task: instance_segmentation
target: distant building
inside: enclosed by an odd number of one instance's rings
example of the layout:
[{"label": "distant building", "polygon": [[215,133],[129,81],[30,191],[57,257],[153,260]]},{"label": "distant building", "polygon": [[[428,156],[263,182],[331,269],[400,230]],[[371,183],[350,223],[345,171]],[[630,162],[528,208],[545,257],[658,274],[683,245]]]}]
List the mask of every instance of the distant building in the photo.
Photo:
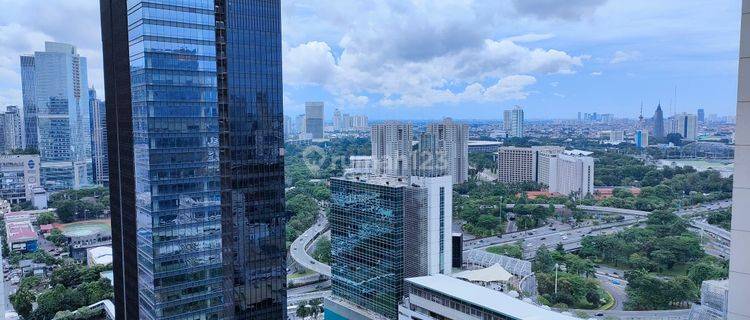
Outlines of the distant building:
[{"label": "distant building", "polygon": [[442,122],[429,124],[427,128],[427,132],[432,134],[437,141],[440,153],[444,155],[445,163],[447,170],[447,174],[451,175],[454,184],[459,184],[468,180],[468,134],[469,128],[467,124],[453,122],[452,118],[445,118]]},{"label": "distant building", "polygon": [[305,122],[305,115],[303,114],[299,114],[301,115],[297,115],[294,121],[294,133],[297,134],[304,134],[306,131]]},{"label": "distant building", "polygon": [[562,153],[565,148],[554,146],[538,146],[530,148],[510,147],[503,147],[499,148],[497,160],[497,169],[500,182],[505,183],[534,182],[538,182],[540,169],[548,166],[545,165],[539,166],[539,154],[543,152],[548,153]]},{"label": "distant building", "polygon": [[[22,57],[22,79],[34,79],[33,84],[23,83],[23,88],[33,92],[24,92],[24,101],[33,96],[32,110],[33,114],[27,114],[35,124],[37,136],[33,133],[27,144],[33,147],[36,140],[42,163],[41,173],[43,186],[50,191],[70,189],[76,189],[90,184],[91,148],[91,134],[90,129],[87,68],[87,59],[79,55],[76,48],[70,44],[46,42],[44,51],[34,53],[33,57],[27,56]],[[33,65],[33,75],[24,74],[30,72],[29,65]]]},{"label": "distant building", "polygon": [[23,140],[23,126],[20,109],[16,106],[7,106],[5,114],[1,114],[3,138],[3,148],[5,153],[9,153],[13,150],[18,149],[23,149],[24,145]]},{"label": "distant building", "polygon": [[656,109],[653,119],[653,131],[654,135],[657,139],[661,139],[665,137],[664,120],[663,111],[660,104],[659,104]]},{"label": "distant building", "polygon": [[412,172],[412,139],[413,133],[411,124],[402,122],[391,121],[380,124],[373,125],[371,131],[371,148],[374,174],[378,175],[382,175],[406,177],[410,176]]},{"label": "distant building", "polygon": [[729,280],[705,280],[701,285],[700,304],[693,304],[688,319],[693,320],[720,320],[727,319],[728,314],[729,290]]},{"label": "distant building", "polygon": [[347,169],[347,173],[352,174],[372,174],[373,170],[373,161],[371,156],[349,156],[349,168]]},{"label": "distant building", "polygon": [[453,320],[480,319],[540,319],[573,320],[577,318],[552,311],[515,298],[507,294],[462,280],[444,275],[434,275],[422,277],[405,279],[406,298],[403,305],[399,307],[399,319],[430,319]]},{"label": "distant building", "polygon": [[[359,177],[355,178],[331,178],[331,208],[329,217],[331,228],[332,258],[332,299],[326,301],[326,317],[344,317],[348,319],[358,319],[339,309],[364,309],[388,319],[398,319],[398,305],[403,295],[403,278],[422,273],[429,267],[426,258],[422,255],[427,253],[427,244],[419,239],[427,219],[426,197],[428,192],[425,188],[414,186],[400,178],[378,177]],[[353,304],[356,308],[346,307]],[[342,303],[334,303],[339,299]]]},{"label": "distant building", "polygon": [[679,134],[684,140],[689,141],[693,141],[697,140],[697,116],[693,114],[682,113],[669,118],[670,128],[669,133],[675,133]]},{"label": "distant building", "polygon": [[354,129],[359,130],[367,130],[369,127],[368,121],[368,117],[364,115],[355,115],[353,118],[353,125]]},{"label": "distant building", "polygon": [[604,131],[600,132],[600,136],[607,140],[603,143],[613,144],[611,145],[617,145],[625,142],[625,135],[624,131],[620,130],[607,130],[609,131]]},{"label": "distant building", "polygon": [[559,154],[549,158],[549,180],[547,184],[551,193],[558,193],[567,196],[572,195],[576,195],[581,198],[590,195],[594,195],[594,159],[586,156],[576,156],[564,154]]},{"label": "distant building", "polygon": [[635,146],[638,148],[644,148],[648,147],[649,143],[649,135],[648,131],[644,130],[637,130],[635,133],[634,138]]},{"label": "distant building", "polygon": [[311,139],[324,139],[324,102],[307,102],[305,106],[305,133],[307,133]]},{"label": "distant building", "polygon": [[0,155],[0,198],[5,199],[13,204],[23,202],[32,201],[34,196],[34,188],[38,187],[40,183],[40,157],[37,155]]},{"label": "distant building", "polygon": [[33,193],[32,204],[34,208],[39,209],[47,209],[48,207],[48,199],[49,199],[47,191],[44,188],[40,187],[36,187],[34,188],[33,189]]},{"label": "distant building", "polygon": [[701,108],[700,107],[697,111],[697,121],[700,123],[705,123],[705,110]]},{"label": "distant building", "polygon": [[493,153],[497,152],[499,147],[503,145],[501,142],[495,141],[471,141],[471,139],[468,143],[468,153]]},{"label": "distant building", "polygon": [[524,112],[521,106],[517,106],[513,109],[504,111],[504,129],[508,134],[509,137],[515,137],[522,138],[524,135]]},{"label": "distant building", "polygon": [[35,252],[38,247],[38,243],[37,234],[29,218],[27,219],[15,221],[8,221],[6,220],[5,225],[8,248],[12,251],[17,252]]},{"label": "distant building", "polygon": [[89,91],[89,102],[90,122],[92,161],[92,167],[93,183],[100,185],[107,186],[109,179],[108,149],[107,140],[106,117],[106,107],[104,102],[97,98],[96,90],[92,88]]},{"label": "distant building", "polygon": [[113,252],[111,246],[100,246],[87,249],[87,266],[92,267],[100,265],[107,265],[112,264],[113,260]]},{"label": "distant building", "polygon": [[35,68],[35,55],[22,55],[20,58],[21,73],[22,95],[24,118],[24,148],[38,149],[37,116],[37,112],[35,92],[36,85],[35,82],[36,75]]}]

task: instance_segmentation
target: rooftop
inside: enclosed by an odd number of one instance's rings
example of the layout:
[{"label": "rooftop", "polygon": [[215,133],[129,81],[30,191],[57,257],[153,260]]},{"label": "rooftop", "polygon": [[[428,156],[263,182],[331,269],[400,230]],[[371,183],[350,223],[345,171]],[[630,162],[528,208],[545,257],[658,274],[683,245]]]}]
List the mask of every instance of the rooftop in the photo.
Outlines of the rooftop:
[{"label": "rooftop", "polygon": [[504,143],[497,141],[485,141],[475,140],[471,140],[467,142],[469,146],[488,146],[501,145]]},{"label": "rooftop", "polygon": [[335,180],[350,181],[356,181],[369,184],[393,187],[404,187],[410,185],[408,178],[371,175],[356,175],[352,176],[331,178]]},{"label": "rooftop", "polygon": [[37,235],[30,221],[7,221],[6,224],[6,231],[8,242],[11,243],[23,242],[37,239]]},{"label": "rooftop", "polygon": [[404,281],[429,289],[462,301],[468,302],[510,317],[518,319],[531,320],[573,320],[577,318],[552,311],[517,299],[503,293],[448,276],[439,274],[431,276],[413,278],[409,278]]}]

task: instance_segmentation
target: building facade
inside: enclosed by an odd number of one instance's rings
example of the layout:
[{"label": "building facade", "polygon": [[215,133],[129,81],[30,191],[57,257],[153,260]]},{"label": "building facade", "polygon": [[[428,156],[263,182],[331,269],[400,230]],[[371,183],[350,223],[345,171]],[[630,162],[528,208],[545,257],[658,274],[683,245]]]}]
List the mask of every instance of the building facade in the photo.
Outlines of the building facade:
[{"label": "building facade", "polygon": [[[453,182],[450,176],[426,177],[414,176],[410,179],[412,184],[422,187],[426,190],[426,220],[419,223],[420,230],[419,235],[410,237],[417,239],[416,243],[423,243],[420,253],[412,255],[421,260],[426,260],[426,268],[410,274],[452,274],[452,206]],[[418,226],[407,225],[406,228]]]},{"label": "building facade", "polygon": [[8,201],[13,204],[23,202],[32,201],[34,196],[34,189],[38,187],[40,183],[40,160],[38,155],[0,155],[0,198]]},{"label": "building facade", "polygon": [[509,137],[515,137],[522,138],[524,135],[524,112],[521,106],[517,106],[513,109],[504,111],[504,129],[507,133]]},{"label": "building facade", "polygon": [[21,116],[21,112],[17,106],[7,106],[3,118],[3,139],[5,152],[9,154],[12,150],[19,149],[23,149],[23,122]]},{"label": "building facade", "polygon": [[[542,178],[540,182],[540,170],[548,168],[548,163],[544,163],[540,165],[540,153],[558,154],[563,152],[565,148],[554,146],[537,146],[529,148],[509,147],[502,147],[498,149],[497,166],[498,178],[500,182],[505,183],[538,182],[544,183],[545,179],[545,172],[541,172]],[[546,176],[550,175],[547,171]]]},{"label": "building facade", "polygon": [[286,270],[285,223],[288,217],[284,207],[280,1],[224,0],[161,1],[149,0],[101,0],[110,173],[116,314],[118,319],[286,319]]},{"label": "building facade", "polygon": [[554,156],[549,157],[549,179],[547,184],[550,192],[562,194],[567,196],[572,195],[582,198],[588,195],[593,195],[594,191],[594,159],[586,156],[579,156],[563,154],[559,154]]},{"label": "building facade", "polygon": [[[42,162],[41,174],[43,186],[50,191],[70,189],[76,189],[90,184],[91,148],[87,80],[87,59],[78,54],[76,48],[70,44],[45,42],[45,51],[33,53],[33,75],[22,79],[33,78],[33,85],[23,84],[24,90],[28,88],[34,92],[24,92],[24,98],[31,96],[34,101],[27,116],[32,117],[31,122],[35,122],[36,136],[29,139],[27,131],[27,145],[33,146],[35,138]],[[29,57],[21,58],[25,69],[28,61]],[[28,126],[35,126],[27,121]]]},{"label": "building facade", "polygon": [[742,17],[740,41],[739,60],[738,93],[735,151],[735,167],[733,195],[733,212],[731,224],[731,246],[729,274],[728,320],[750,320],[750,305],[747,298],[750,294],[750,240],[750,219],[747,219],[750,206],[750,42],[744,40],[750,38],[750,0],[742,0]]},{"label": "building facade", "polygon": [[109,179],[109,171],[107,143],[106,118],[106,107],[104,102],[98,99],[95,91],[92,87],[89,91],[89,102],[90,124],[91,139],[92,161],[92,169],[93,183],[100,185],[107,186]]},{"label": "building facade", "polygon": [[649,132],[645,130],[637,130],[634,135],[634,143],[637,148],[647,148],[649,145]]},{"label": "building facade", "polygon": [[413,134],[412,125],[409,123],[391,121],[381,124],[373,125],[371,129],[371,148],[374,174],[379,175],[406,177],[410,176],[413,168],[412,149],[412,138]]},{"label": "building facade", "polygon": [[324,139],[324,102],[307,102],[305,105],[305,133],[309,135],[309,138],[314,139]]},{"label": "building facade", "polygon": [[660,104],[659,104],[656,109],[653,118],[653,131],[654,137],[658,138],[656,139],[661,139],[665,137],[664,118],[663,111]]},{"label": "building facade", "polygon": [[35,62],[34,55],[22,55],[20,57],[22,92],[22,97],[24,117],[24,148],[38,149],[37,124],[37,113],[35,93]]},{"label": "building facade", "polygon": [[447,174],[451,175],[455,185],[468,181],[468,133],[469,129],[468,125],[461,123],[457,123],[447,117],[443,122],[429,124],[427,128],[427,132],[432,134],[437,141],[439,149],[445,158],[445,163],[447,170]]},{"label": "building facade", "polygon": [[669,122],[670,124],[669,133],[675,133],[680,134],[683,139],[689,141],[693,141],[697,140],[697,117],[693,114],[682,113],[669,118]]},{"label": "building facade", "polygon": [[374,177],[331,178],[331,208],[329,219],[331,226],[332,260],[332,296],[390,319],[397,319],[398,304],[403,294],[403,280],[406,276],[426,270],[427,264],[421,253],[427,252],[426,243],[418,241],[409,241],[419,237],[427,219],[425,207],[426,189],[412,186],[402,178]]}]

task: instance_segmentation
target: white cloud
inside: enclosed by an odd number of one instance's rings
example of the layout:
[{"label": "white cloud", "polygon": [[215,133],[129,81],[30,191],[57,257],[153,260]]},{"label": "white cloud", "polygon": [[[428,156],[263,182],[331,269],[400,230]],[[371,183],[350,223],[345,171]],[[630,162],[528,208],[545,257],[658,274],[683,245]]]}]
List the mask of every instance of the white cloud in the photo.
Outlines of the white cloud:
[{"label": "white cloud", "polygon": [[542,34],[532,33],[527,34],[519,35],[506,38],[504,39],[510,41],[517,43],[525,43],[536,42],[550,39],[554,38],[554,34],[548,33]]},{"label": "white cloud", "polygon": [[640,59],[641,55],[641,53],[637,51],[616,51],[610,61],[611,64],[616,64],[631,61]]},{"label": "white cloud", "polygon": [[595,72],[591,72],[590,75],[593,76],[600,76],[604,73],[600,71],[593,71]]}]

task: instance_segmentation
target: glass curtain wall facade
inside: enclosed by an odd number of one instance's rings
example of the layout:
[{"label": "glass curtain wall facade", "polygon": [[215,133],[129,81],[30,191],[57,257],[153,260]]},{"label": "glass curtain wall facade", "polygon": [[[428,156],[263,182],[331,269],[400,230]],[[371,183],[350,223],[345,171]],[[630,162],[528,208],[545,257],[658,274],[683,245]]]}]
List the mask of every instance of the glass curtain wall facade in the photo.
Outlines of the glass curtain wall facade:
[{"label": "glass curtain wall facade", "polygon": [[[112,207],[116,313],[119,319],[286,319],[286,271],[285,224],[288,217],[284,207],[280,0],[101,0],[108,130],[111,203]],[[137,265],[137,273],[130,270]]]},{"label": "glass curtain wall facade", "polygon": [[425,189],[412,187],[406,183],[400,183],[395,179],[372,177],[370,181],[339,178],[331,179],[332,200],[330,213],[332,253],[332,295],[391,319],[396,319],[398,315],[398,304],[403,294],[403,282],[405,270],[420,270],[419,265],[405,266],[405,263],[418,263],[418,261],[405,261],[406,236],[405,231],[405,218],[415,218],[426,213],[419,211],[426,196]]},{"label": "glass curtain wall facade", "polygon": [[24,55],[20,57],[22,88],[22,95],[24,118],[24,147],[36,149],[38,148],[37,125],[37,110],[34,92],[35,84],[35,61],[33,55]]}]

